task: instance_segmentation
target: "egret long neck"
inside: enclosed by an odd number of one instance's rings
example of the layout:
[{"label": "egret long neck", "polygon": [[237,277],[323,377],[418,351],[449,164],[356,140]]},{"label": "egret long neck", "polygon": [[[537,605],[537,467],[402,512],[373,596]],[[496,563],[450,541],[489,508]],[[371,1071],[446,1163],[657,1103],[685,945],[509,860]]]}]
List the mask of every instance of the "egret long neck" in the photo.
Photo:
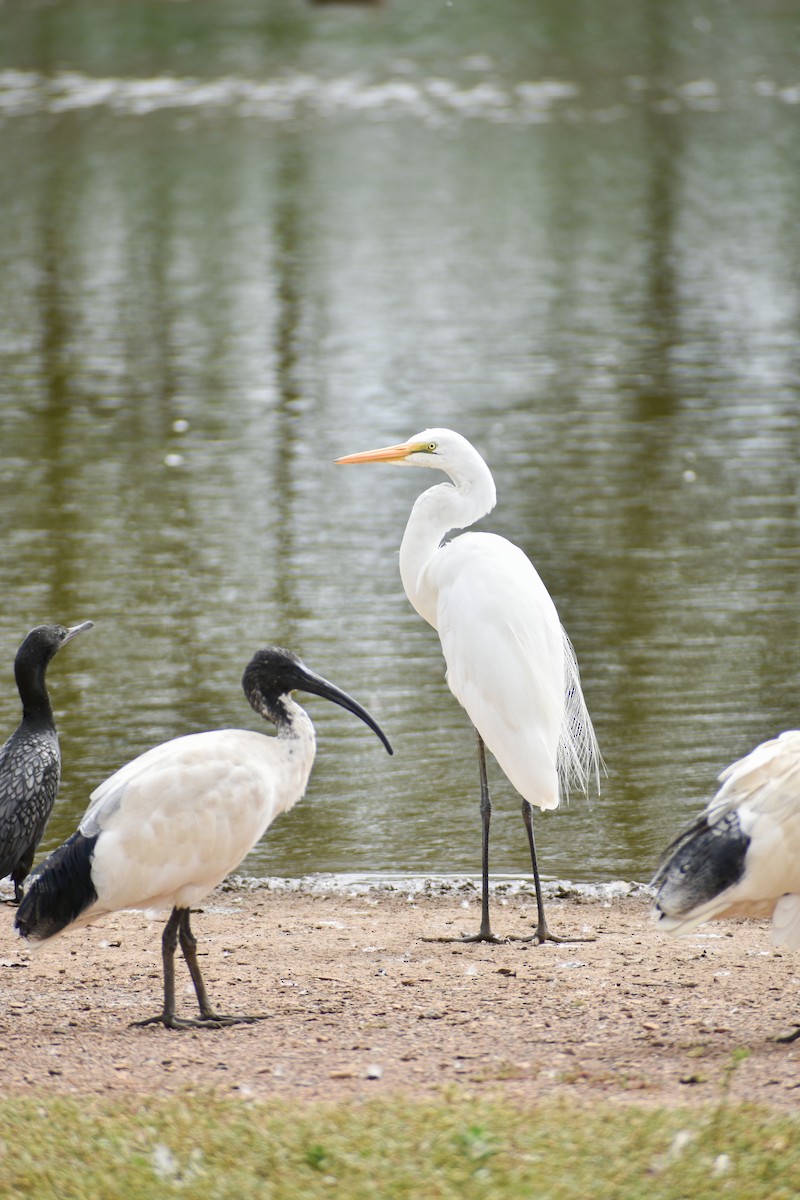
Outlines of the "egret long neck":
[{"label": "egret long neck", "polygon": [[436,485],[420,495],[413,506],[400,547],[399,566],[404,589],[410,601],[420,615],[436,629],[436,591],[432,579],[425,569],[435,555],[448,532],[467,528],[493,509],[496,499],[494,482],[487,466],[476,452],[468,474],[453,477],[453,482]]}]

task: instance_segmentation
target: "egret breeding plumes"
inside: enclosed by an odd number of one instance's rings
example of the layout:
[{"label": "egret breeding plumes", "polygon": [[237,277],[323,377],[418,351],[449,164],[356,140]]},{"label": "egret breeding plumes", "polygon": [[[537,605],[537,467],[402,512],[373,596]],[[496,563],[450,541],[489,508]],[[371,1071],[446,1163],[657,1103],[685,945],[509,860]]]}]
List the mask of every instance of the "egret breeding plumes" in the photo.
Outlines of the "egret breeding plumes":
[{"label": "egret breeding plumes", "polygon": [[46,668],[57,651],[77,634],[94,626],[90,620],[70,628],[55,624],[38,626],[30,631],[19,648],[14,663],[15,678],[23,709],[22,722],[0,750],[0,879],[10,875],[14,884],[16,903],[22,898],[22,883],[28,874],[56,799],[60,781],[61,759],[58,735],[46,684]]},{"label": "egret breeding plumes", "polygon": [[[218,1015],[210,1004],[200,970],[189,919],[190,907],[197,904],[244,858],[279,814],[291,808],[304,794],[315,755],[315,730],[307,713],[291,696],[298,689],[329,699],[359,717],[378,735],[391,755],[392,749],[380,726],[358,702],[307,667],[290,651],[272,647],[258,651],[245,669],[242,686],[254,711],[276,726],[276,738],[253,731],[229,729],[190,734],[156,746],[117,771],[94,791],[78,830],[39,867],[17,913],[16,925],[23,937],[44,941],[69,927],[81,927],[112,911],[134,908],[153,912],[172,906],[162,939],[164,999],[162,1012],[137,1024],[160,1023],[169,1028],[214,1027],[252,1021],[260,1017]],[[200,1010],[199,1019],[178,1018],[175,1009],[175,952],[178,940],[190,973]]]},{"label": "egret breeding plumes", "polygon": [[[706,920],[736,916],[772,917],[772,943],[800,950],[800,731],[789,731],[756,747],[749,755],[728,767],[718,778],[722,786],[697,819],[670,844],[651,884],[656,887],[655,912],[660,928],[676,934],[688,933]],[[799,1030],[780,1041],[792,1041],[800,1036]]]},{"label": "egret breeding plumes", "polygon": [[483,458],[464,437],[448,429],[429,429],[397,445],[338,458],[340,464],[383,462],[442,470],[451,480],[428,489],[415,502],[401,543],[399,566],[404,589],[415,610],[439,632],[449,688],[466,711],[477,733],[481,792],[482,838],[482,905],[480,931],[466,940],[492,941],[488,900],[488,853],[491,805],[487,780],[484,744],[521,796],[537,899],[538,918],[532,941],[560,940],[547,929],[534,840],[531,805],[550,810],[558,805],[561,792],[573,785],[585,790],[591,776],[598,778],[600,755],[582,692],[576,659],[549,593],[525,553],[500,535],[470,532],[445,541],[448,532],[467,528],[493,509],[496,499],[494,480]]}]

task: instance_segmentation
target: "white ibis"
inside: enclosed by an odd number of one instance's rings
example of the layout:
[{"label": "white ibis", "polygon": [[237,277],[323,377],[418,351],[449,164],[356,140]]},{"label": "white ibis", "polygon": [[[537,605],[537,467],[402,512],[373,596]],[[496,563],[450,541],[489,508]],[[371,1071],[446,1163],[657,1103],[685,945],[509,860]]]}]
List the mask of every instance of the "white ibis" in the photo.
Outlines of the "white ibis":
[{"label": "white ibis", "polygon": [[[756,747],[750,754],[729,766],[718,778],[722,786],[695,821],[670,844],[651,884],[656,888],[655,913],[660,928],[676,934],[688,933],[706,920],[738,916],[772,918],[772,943],[800,950],[800,731],[789,731]],[[778,1041],[793,1041],[800,1036],[800,1028]]]},{"label": "white ibis", "polygon": [[[327,698],[358,716],[378,735],[391,755],[391,745],[375,720],[352,698],[304,665],[294,653],[272,646],[258,651],[245,669],[242,684],[251,708],[277,727],[275,738],[254,731],[227,729],[191,734],[160,744],[122,767],[92,793],[91,801],[77,831],[45,860],[35,874],[16,915],[16,925],[23,937],[41,941],[121,909],[172,910],[162,937],[164,1000],[162,1012],[136,1024],[160,1023],[169,1028],[217,1027],[256,1020],[261,1017],[219,1015],[212,1008],[202,979],[189,919],[191,906],[199,903],[241,861],[279,814],[291,808],[303,796],[314,760],[316,739],[311,718],[291,696],[298,689]],[[190,973],[200,1009],[199,1018],[181,1018],[176,1015],[174,956],[178,940]]]}]

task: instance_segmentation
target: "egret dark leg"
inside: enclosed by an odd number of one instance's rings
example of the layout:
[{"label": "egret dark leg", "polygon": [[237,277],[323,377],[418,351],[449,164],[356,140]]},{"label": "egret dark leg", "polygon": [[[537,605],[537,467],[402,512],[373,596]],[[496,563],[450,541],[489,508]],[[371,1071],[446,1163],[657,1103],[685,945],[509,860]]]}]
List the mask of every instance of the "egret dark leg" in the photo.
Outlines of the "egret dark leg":
[{"label": "egret dark leg", "polygon": [[478,749],[481,796],[480,808],[482,827],[482,876],[481,921],[478,933],[456,937],[423,938],[425,941],[448,942],[479,942],[502,943],[505,939],[492,934],[489,915],[489,838],[492,807],[488,784],[484,741],[476,729]]},{"label": "egret dark leg", "polygon": [[548,941],[559,943],[594,941],[594,938],[570,938],[552,934],[548,928],[545,916],[543,897],[538,866],[533,828],[533,818],[532,807],[528,801],[523,799],[522,804],[522,814],[526,829],[530,851],[537,907],[537,924],[533,933],[526,936],[512,935],[512,940],[534,942],[538,944]]},{"label": "egret dark leg", "polygon": [[778,1043],[783,1044],[790,1044],[800,1038],[800,1028],[797,1028],[793,1033],[778,1037],[774,1040]]},{"label": "egret dark leg", "polygon": [[[196,950],[197,943],[190,926],[188,909],[174,907],[162,934],[162,956],[164,983],[164,1003],[162,1013],[132,1024],[141,1027],[152,1024],[162,1024],[167,1028],[177,1030],[191,1028],[217,1028],[240,1023],[252,1023],[263,1018],[259,1016],[226,1016],[216,1014],[210,1004],[198,962]],[[180,1018],[175,1013],[175,952],[179,941],[195,990],[200,1011],[200,1018]]]}]

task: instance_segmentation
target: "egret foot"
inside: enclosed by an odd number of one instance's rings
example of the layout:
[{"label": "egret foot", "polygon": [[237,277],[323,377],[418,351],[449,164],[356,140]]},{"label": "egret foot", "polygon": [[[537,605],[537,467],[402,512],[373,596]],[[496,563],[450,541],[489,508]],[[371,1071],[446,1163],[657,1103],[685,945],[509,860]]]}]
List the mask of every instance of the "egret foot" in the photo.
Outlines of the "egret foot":
[{"label": "egret foot", "polygon": [[266,1019],[266,1015],[244,1015],[240,1016],[212,1014],[195,1018],[181,1018],[174,1014],[161,1013],[152,1017],[130,1023],[130,1028],[139,1028],[155,1024],[162,1024],[166,1029],[178,1030],[208,1028],[217,1029],[240,1024],[251,1024],[261,1020]]},{"label": "egret foot", "polygon": [[511,935],[509,940],[540,945],[547,941],[559,944],[595,942],[597,938],[592,936],[580,937],[567,937],[551,933],[545,922],[540,922],[532,933],[528,935]]},{"label": "egret foot", "polygon": [[461,943],[465,944],[478,943],[501,944],[505,943],[508,939],[494,934],[490,931],[480,931],[475,934],[465,934],[449,936],[423,937],[419,940],[432,943]]},{"label": "egret foot", "polygon": [[800,1038],[800,1026],[794,1030],[793,1033],[774,1038],[776,1042],[782,1044],[790,1044]]}]

